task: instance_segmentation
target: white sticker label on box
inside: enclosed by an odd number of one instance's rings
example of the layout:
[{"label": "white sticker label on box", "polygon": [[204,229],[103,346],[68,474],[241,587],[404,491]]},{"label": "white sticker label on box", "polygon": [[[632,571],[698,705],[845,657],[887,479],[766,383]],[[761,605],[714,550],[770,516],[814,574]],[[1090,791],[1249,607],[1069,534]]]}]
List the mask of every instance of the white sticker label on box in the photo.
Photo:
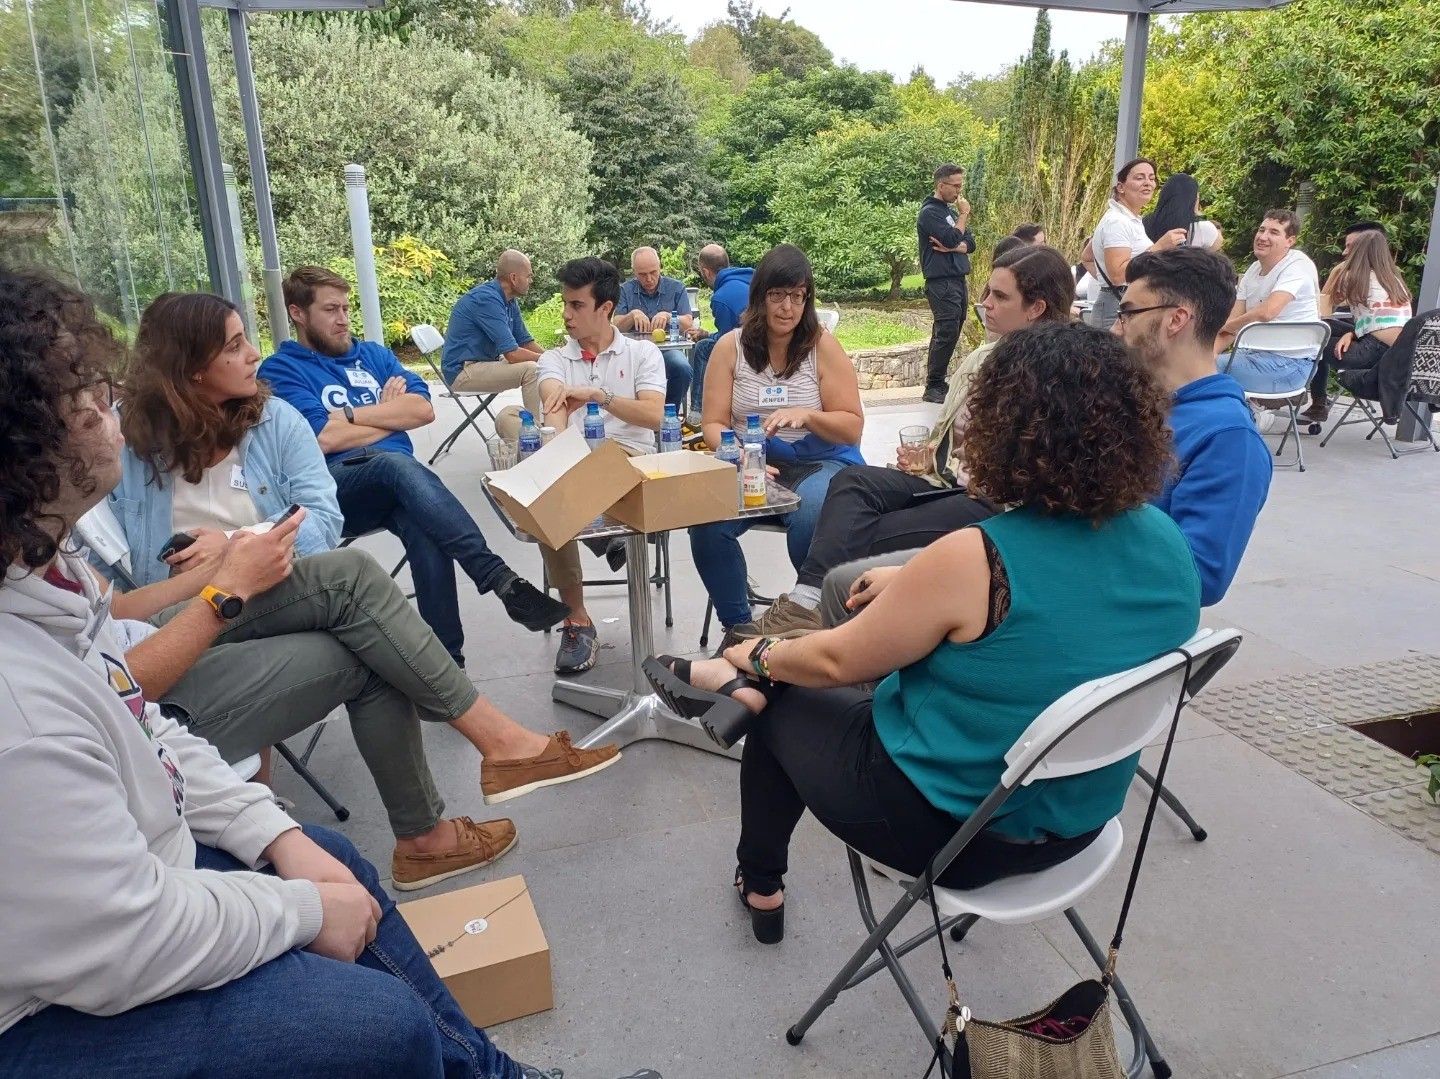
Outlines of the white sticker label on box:
[{"label": "white sticker label on box", "polygon": [[760,407],[765,408],[777,408],[788,407],[788,385],[776,385],[774,386],[762,386],[760,390]]},{"label": "white sticker label on box", "polygon": [[482,918],[477,918],[466,923],[464,929],[467,934],[473,935],[477,935],[484,932],[488,927],[488,923],[486,919]]}]

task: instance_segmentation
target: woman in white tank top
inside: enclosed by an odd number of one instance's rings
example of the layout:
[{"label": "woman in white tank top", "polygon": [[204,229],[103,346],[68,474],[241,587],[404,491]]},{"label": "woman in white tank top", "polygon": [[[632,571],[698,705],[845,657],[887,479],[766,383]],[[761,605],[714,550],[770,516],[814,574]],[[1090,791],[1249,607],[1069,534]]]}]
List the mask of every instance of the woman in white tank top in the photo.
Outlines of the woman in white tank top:
[{"label": "woman in white tank top", "polygon": [[[864,463],[858,448],[863,428],[863,412],[853,363],[833,335],[821,329],[814,309],[815,293],[813,273],[804,252],[791,245],[780,245],[768,252],[756,268],[741,326],[720,339],[707,366],[702,427],[707,445],[717,446],[727,426],[742,436],[749,415],[759,415],[766,435],[767,464],[773,466],[778,481],[801,494],[801,506],[787,517],[787,548],[796,569],[804,560],[830,479],[844,467]],[[751,626],[745,562],[738,538],[748,529],[748,521],[732,520],[690,529],[693,559],[729,638]]]}]

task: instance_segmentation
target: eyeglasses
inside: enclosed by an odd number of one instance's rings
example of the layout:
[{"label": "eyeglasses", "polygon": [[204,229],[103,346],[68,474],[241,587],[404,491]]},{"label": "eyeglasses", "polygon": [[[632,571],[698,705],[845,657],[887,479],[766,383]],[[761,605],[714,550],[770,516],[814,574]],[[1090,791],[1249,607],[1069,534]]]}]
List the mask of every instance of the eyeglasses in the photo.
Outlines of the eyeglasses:
[{"label": "eyeglasses", "polygon": [[788,299],[791,304],[797,306],[802,306],[807,302],[809,295],[807,288],[784,289],[780,288],[772,288],[767,291],[766,296],[767,302],[778,306]]},{"label": "eyeglasses", "polygon": [[1122,323],[1137,315],[1157,310],[1181,308],[1179,304],[1160,304],[1137,308],[1129,308],[1121,307],[1117,312],[1115,322]]}]

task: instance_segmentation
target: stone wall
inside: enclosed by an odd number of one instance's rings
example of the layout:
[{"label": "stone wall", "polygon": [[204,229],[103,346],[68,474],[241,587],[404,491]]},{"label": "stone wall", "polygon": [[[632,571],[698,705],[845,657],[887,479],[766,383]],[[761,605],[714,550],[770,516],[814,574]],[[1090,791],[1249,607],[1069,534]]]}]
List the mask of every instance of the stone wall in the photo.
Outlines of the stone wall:
[{"label": "stone wall", "polygon": [[900,345],[854,352],[852,356],[861,390],[915,386],[923,385],[925,380],[928,341],[923,340]]}]

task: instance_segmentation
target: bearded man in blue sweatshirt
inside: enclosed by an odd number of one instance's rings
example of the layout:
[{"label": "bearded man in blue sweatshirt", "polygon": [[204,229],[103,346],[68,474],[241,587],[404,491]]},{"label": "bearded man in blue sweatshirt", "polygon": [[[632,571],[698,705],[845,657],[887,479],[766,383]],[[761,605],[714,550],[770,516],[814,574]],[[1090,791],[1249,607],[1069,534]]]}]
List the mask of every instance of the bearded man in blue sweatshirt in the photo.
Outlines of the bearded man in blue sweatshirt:
[{"label": "bearded man in blue sweatshirt", "polygon": [[349,286],[347,280],[321,267],[298,267],[283,282],[286,305],[297,336],[264,361],[260,373],[277,395],[298,410],[313,427],[335,482],[347,536],[382,528],[395,533],[404,544],[414,582],[419,612],[460,667],[465,666],[455,569],[457,562],[482,593],[495,593],[511,619],[535,632],[557,624],[570,613],[569,608],[520,577],[489,549],[476,521],[434,473],[416,459],[407,431],[433,422],[434,414],[425,380],[402,367],[394,353],[379,343],[354,341],[349,326]]},{"label": "bearded man in blue sweatshirt", "polygon": [[[1147,363],[1171,396],[1170,424],[1176,465],[1153,503],[1176,522],[1189,543],[1201,583],[1202,607],[1220,602],[1232,582],[1268,493],[1273,471],[1272,455],[1257,429],[1240,383],[1217,370],[1213,343],[1234,305],[1237,277],[1227,259],[1196,247],[1137,254],[1128,267],[1129,284],[1112,329]],[[834,626],[875,598],[914,550],[881,554],[841,565],[827,572],[822,589],[821,623]]]}]

